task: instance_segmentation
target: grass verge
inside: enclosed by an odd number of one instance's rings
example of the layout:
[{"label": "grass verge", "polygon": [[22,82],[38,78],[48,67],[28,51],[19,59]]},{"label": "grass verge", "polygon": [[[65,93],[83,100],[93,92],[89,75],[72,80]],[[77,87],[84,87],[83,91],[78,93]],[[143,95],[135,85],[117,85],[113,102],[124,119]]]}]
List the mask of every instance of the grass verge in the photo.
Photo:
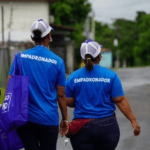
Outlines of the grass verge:
[{"label": "grass verge", "polygon": [[5,90],[4,88],[0,88],[0,104],[2,104],[3,103]]}]

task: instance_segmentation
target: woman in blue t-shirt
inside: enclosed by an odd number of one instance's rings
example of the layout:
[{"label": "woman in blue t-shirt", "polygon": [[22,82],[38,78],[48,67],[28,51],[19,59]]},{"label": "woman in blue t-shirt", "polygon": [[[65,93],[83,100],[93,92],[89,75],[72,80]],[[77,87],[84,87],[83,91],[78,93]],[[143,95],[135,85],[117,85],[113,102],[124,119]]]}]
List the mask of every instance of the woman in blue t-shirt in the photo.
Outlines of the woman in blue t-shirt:
[{"label": "woman in blue t-shirt", "polygon": [[[24,146],[25,150],[56,150],[56,146],[59,130],[59,119],[58,104],[61,110],[62,118],[60,125],[60,132],[64,137],[69,128],[68,121],[67,108],[65,96],[65,83],[66,79],[65,74],[65,68],[64,61],[60,57],[56,55],[48,49],[49,43],[51,40],[51,31],[52,29],[48,22],[45,21],[41,19],[34,22],[31,27],[31,38],[34,42],[36,46],[34,48],[21,52],[21,68],[23,76],[29,76],[29,92],[28,115],[28,122],[23,126],[17,128],[17,132]],[[8,80],[13,76],[14,66],[14,60],[11,67],[9,73]],[[17,54],[16,73],[18,75],[19,68],[19,53]]]},{"label": "woman in blue t-shirt", "polygon": [[80,49],[81,55],[85,63],[85,67],[82,68],[72,73],[68,78],[66,82],[66,95],[67,105],[70,107],[74,107],[74,116],[73,120],[70,124],[69,132],[67,136],[71,136],[71,143],[74,150],[114,150],[118,143],[120,135],[119,127],[114,112],[116,108],[115,104],[119,107],[123,114],[130,120],[132,125],[134,129],[134,135],[137,136],[140,134],[140,128],[130,108],[128,101],[125,96],[122,87],[121,82],[117,74],[113,71],[99,65],[101,58],[101,53],[100,55],[101,48],[99,44],[89,39],[82,44]]}]

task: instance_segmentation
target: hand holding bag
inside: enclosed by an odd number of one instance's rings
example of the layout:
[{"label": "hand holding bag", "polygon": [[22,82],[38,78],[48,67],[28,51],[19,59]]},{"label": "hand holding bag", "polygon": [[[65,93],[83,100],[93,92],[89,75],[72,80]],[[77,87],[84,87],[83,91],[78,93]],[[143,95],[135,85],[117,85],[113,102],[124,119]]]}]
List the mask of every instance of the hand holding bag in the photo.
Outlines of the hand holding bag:
[{"label": "hand holding bag", "polygon": [[28,106],[29,88],[29,76],[22,76],[21,67],[21,53],[19,53],[19,75],[17,75],[15,74],[16,68],[17,55],[15,55],[14,64],[14,72],[12,76],[9,80],[6,92],[4,101],[0,109],[0,125],[4,130],[7,133],[23,125],[28,121]]}]

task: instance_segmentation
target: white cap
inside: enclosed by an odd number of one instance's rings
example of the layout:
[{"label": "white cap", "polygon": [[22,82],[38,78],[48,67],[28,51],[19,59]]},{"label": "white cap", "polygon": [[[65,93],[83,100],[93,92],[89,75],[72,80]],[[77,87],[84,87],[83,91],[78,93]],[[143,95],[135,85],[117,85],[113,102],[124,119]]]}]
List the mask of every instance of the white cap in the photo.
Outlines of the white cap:
[{"label": "white cap", "polygon": [[45,37],[48,33],[50,33],[51,30],[55,30],[49,25],[50,24],[45,21],[41,19],[39,20],[34,22],[31,27],[31,35],[34,39],[34,36],[33,31],[36,30],[40,30],[42,34],[41,37],[41,38]]},{"label": "white cap", "polygon": [[97,57],[98,55],[98,53],[99,55],[101,51],[101,47],[103,47],[96,42],[90,39],[87,40],[81,44],[80,53],[81,53],[81,57],[85,60],[85,56],[86,54],[90,54],[93,58],[93,59]]}]

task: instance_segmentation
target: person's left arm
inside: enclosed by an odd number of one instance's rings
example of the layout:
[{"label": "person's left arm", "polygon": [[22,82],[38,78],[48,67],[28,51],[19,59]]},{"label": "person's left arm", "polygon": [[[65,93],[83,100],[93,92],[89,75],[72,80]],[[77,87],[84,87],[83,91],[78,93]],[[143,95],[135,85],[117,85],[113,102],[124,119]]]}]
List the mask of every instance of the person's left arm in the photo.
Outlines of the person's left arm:
[{"label": "person's left arm", "polygon": [[135,117],[133,113],[132,112],[131,108],[127,99],[125,96],[119,96],[121,97],[117,97],[113,98],[113,100],[120,110],[126,117],[131,123],[134,129],[134,135],[137,136],[140,134],[140,126],[138,124],[138,122],[137,122]]},{"label": "person's left arm", "polygon": [[112,89],[112,94],[111,92],[112,98],[113,100],[120,110],[127,118],[128,119],[129,119],[134,129],[134,135],[137,136],[140,134],[140,126],[139,126],[133,113],[132,112],[131,108],[127,99],[125,96],[125,94],[124,94],[121,82],[117,74],[116,74],[114,79]]},{"label": "person's left arm", "polygon": [[[14,60],[16,59],[14,59],[11,65],[9,73],[7,77],[7,84],[6,84],[4,96],[5,96],[8,84],[9,83],[9,79],[13,77],[12,76],[14,69]],[[16,67],[16,69],[17,69],[17,68]]]}]

